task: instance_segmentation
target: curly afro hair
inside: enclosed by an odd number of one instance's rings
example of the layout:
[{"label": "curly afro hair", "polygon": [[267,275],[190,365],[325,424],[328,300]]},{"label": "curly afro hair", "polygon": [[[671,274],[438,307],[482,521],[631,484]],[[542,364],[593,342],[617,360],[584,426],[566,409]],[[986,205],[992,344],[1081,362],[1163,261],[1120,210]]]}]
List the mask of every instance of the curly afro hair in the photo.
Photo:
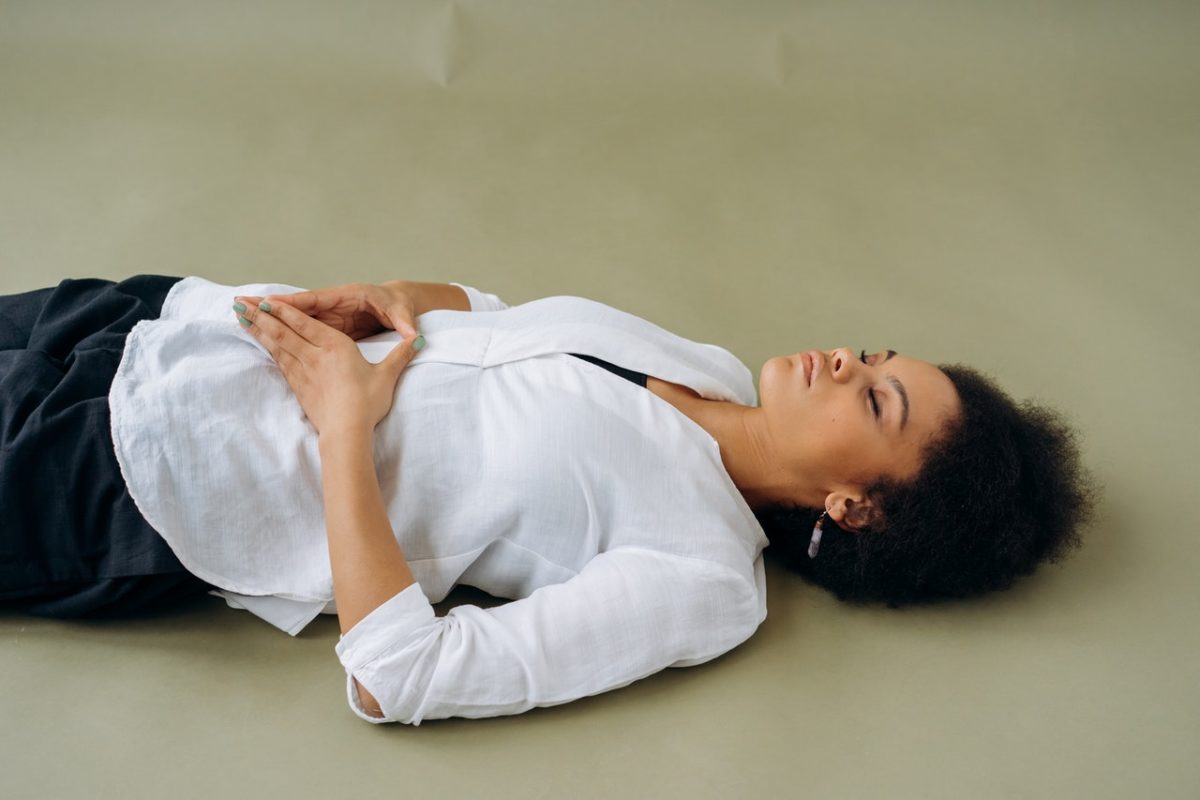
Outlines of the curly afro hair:
[{"label": "curly afro hair", "polygon": [[1017,404],[989,378],[966,365],[939,365],[956,387],[963,412],[925,451],[922,470],[908,483],[879,481],[866,489],[882,513],[881,529],[845,532],[826,518],[818,556],[810,560],[805,552],[818,511],[779,503],[754,510],[772,545],[767,552],[782,558],[790,569],[834,593],[839,600],[862,603],[885,602],[892,608],[975,596],[1009,588],[1017,577],[1031,573],[1043,561],[1057,562],[1080,545],[1079,529],[1091,516],[1097,491],[1089,474],[1081,465],[1074,434],[1056,411],[1027,402]]}]

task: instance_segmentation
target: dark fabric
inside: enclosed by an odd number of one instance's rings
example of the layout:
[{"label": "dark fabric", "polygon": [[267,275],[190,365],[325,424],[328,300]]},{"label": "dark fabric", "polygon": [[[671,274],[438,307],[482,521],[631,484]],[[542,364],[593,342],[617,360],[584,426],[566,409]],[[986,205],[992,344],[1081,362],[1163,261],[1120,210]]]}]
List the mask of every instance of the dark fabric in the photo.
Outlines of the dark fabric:
[{"label": "dark fabric", "polygon": [[611,372],[644,388],[647,386],[647,374],[623,368],[612,364],[606,361],[593,356],[571,353],[571,355],[598,365]]},{"label": "dark fabric", "polygon": [[162,603],[205,592],[211,587],[185,570],[161,537],[144,521],[128,493],[113,451],[107,395],[129,332],[139,320],[157,318],[168,290],[181,278],[142,274],[117,282],[100,279],[68,279],[51,288],[0,296],[0,604],[37,615],[61,617],[121,615],[161,607]]}]

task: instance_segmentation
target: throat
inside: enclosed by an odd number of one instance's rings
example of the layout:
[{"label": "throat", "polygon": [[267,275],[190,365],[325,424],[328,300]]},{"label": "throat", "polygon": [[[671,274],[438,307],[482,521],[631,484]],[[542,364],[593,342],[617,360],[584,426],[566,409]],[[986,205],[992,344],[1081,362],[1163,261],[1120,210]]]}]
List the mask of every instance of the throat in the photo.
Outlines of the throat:
[{"label": "throat", "polygon": [[688,387],[648,376],[646,388],[673,406],[704,430],[717,442],[723,466],[750,506],[754,507],[794,496],[795,490],[789,477],[779,471],[757,437],[751,435],[750,417],[761,412],[760,408],[743,406],[732,402],[705,399]]},{"label": "throat", "polygon": [[694,390],[689,387],[648,376],[646,388],[658,397],[670,404],[704,430],[718,443],[719,447],[723,446],[722,437],[718,435],[720,427],[712,414],[717,410],[712,406],[725,404],[719,401],[705,400]]},{"label": "throat", "polygon": [[691,388],[678,384],[665,381],[652,376],[647,376],[646,388],[660,398],[673,405],[682,413],[690,417],[699,424],[694,413],[688,410],[694,407],[696,401],[702,401],[700,395]]}]

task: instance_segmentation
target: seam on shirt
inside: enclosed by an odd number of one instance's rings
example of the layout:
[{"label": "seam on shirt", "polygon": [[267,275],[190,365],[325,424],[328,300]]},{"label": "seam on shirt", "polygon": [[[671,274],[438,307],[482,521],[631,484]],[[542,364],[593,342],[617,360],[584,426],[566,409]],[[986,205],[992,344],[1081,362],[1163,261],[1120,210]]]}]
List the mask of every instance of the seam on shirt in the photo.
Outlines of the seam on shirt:
[{"label": "seam on shirt", "polygon": [[490,543],[463,551],[451,554],[444,554],[421,557],[405,557],[407,563],[412,564],[461,558],[468,555],[477,554],[486,548]]},{"label": "seam on shirt", "polygon": [[[439,627],[438,636],[438,643],[435,661],[432,670],[428,673],[430,677],[420,694],[420,698],[416,698],[411,710],[410,719],[416,724],[423,720],[425,707],[429,704],[428,700],[432,687],[434,676],[438,674],[446,649],[443,641],[446,633],[446,624],[443,618],[434,617]],[[386,716],[392,716],[389,712],[384,711]],[[411,696],[412,691],[404,693]]]},{"label": "seam on shirt", "polygon": [[[476,555],[499,542],[503,542],[537,558],[543,563],[571,573],[573,575],[579,574],[577,570],[549,559],[540,553],[514,541],[504,536],[501,536],[475,548],[457,553],[405,559],[410,564],[420,564],[426,562],[434,562],[461,558],[470,555]],[[467,567],[474,566],[474,561]]]},{"label": "seam on shirt", "polygon": [[489,360],[490,350],[495,337],[496,326],[494,324],[487,329],[488,333],[488,337],[483,347],[479,365],[480,369],[485,369],[489,367]]},{"label": "seam on shirt", "polygon": [[573,576],[578,575],[580,572],[569,567],[551,560],[542,554],[510,539],[504,536],[501,536],[492,542],[503,542],[524,552],[534,556],[543,563],[548,564],[562,570],[569,572]]},{"label": "seam on shirt", "polygon": [[665,552],[638,545],[619,545],[606,552],[633,551],[648,553],[669,559],[676,559],[696,562],[710,566],[727,573],[734,575],[751,588],[756,597],[758,593],[757,583],[752,579],[748,579],[740,572],[724,563],[701,557]]}]

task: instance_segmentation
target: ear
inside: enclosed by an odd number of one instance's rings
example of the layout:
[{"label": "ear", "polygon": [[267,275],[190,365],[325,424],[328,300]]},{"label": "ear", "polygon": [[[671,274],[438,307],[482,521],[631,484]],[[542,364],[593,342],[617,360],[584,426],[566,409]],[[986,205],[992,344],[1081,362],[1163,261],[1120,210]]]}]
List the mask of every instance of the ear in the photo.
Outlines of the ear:
[{"label": "ear", "polygon": [[834,491],[827,496],[825,504],[829,516],[844,532],[863,533],[881,529],[883,525],[882,511],[863,493],[856,492]]}]

